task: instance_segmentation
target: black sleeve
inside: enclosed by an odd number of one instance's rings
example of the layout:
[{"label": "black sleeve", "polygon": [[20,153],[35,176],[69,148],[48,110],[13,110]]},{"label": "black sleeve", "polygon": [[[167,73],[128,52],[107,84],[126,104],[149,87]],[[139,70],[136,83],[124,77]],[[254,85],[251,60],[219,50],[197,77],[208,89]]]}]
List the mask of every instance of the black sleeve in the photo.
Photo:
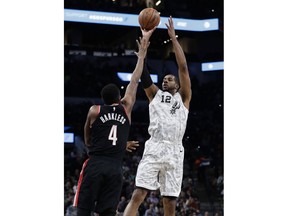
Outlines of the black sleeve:
[{"label": "black sleeve", "polygon": [[149,87],[153,84],[152,80],[148,71],[146,60],[146,57],[144,60],[143,71],[141,77],[141,83],[144,89],[148,88]]}]

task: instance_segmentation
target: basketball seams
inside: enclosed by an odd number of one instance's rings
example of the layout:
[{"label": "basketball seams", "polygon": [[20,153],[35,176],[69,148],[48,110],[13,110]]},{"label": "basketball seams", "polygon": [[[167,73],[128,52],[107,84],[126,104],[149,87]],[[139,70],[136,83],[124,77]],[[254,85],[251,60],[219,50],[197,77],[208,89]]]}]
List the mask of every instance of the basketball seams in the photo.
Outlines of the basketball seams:
[{"label": "basketball seams", "polygon": [[[145,13],[146,16],[144,20],[148,20],[145,22],[145,26],[144,29],[145,29],[149,26],[151,18],[154,12],[154,10],[149,9],[149,13]],[[151,16],[151,12],[152,10],[152,14]]]},{"label": "basketball seams", "polygon": [[159,16],[159,15],[158,11],[152,8],[146,8],[140,12],[139,19],[138,19],[140,26],[144,29],[149,30],[153,28],[153,27],[158,25],[160,21]]}]

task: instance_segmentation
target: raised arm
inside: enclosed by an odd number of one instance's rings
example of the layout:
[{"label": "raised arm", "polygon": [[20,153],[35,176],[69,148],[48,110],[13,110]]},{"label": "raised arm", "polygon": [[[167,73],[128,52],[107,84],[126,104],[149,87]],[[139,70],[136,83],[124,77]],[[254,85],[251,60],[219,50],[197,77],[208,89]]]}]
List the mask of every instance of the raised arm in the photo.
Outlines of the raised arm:
[{"label": "raised arm", "polygon": [[192,97],[191,83],[187,64],[185,55],[182,48],[177,39],[175,33],[174,25],[173,23],[172,16],[170,16],[168,20],[169,26],[166,22],[165,24],[168,30],[168,33],[172,41],[173,46],[178,67],[178,74],[179,78],[180,86],[179,92],[182,98],[184,104],[187,109],[189,109],[190,101]]},{"label": "raised arm", "polygon": [[154,84],[152,80],[149,72],[147,66],[147,60],[148,59],[144,60],[144,64],[143,71],[141,77],[141,83],[143,87],[147,97],[148,97],[150,103],[152,101],[157,92],[159,88]]},{"label": "raised arm", "polygon": [[140,78],[143,70],[144,59],[145,57],[150,43],[149,40],[156,27],[148,31],[141,29],[143,38],[142,36],[139,41],[137,39],[138,50],[139,51],[134,53],[138,56],[137,62],[136,65],[131,77],[130,82],[127,87],[125,94],[121,101],[123,105],[124,106],[125,106],[128,117],[131,119],[131,115],[132,109],[136,99],[136,93],[139,81]]}]

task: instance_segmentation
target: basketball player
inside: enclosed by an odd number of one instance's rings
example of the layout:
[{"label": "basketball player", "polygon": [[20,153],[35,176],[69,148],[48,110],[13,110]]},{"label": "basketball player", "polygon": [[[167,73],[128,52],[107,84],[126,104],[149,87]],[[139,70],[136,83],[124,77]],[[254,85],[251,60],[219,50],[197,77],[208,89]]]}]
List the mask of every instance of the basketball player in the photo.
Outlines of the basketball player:
[{"label": "basketball player", "polygon": [[150,135],[150,139],[146,141],[143,156],[138,166],[136,177],[136,188],[133,193],[131,199],[124,212],[124,216],[135,216],[141,203],[145,198],[149,190],[155,190],[160,189],[161,196],[163,196],[164,216],[175,216],[176,202],[176,198],[180,195],[182,180],[184,153],[184,149],[182,143],[182,139],[185,133],[190,101],[192,97],[192,93],[189,73],[185,56],[183,51],[176,37],[172,17],[168,19],[169,25],[165,23],[174,48],[176,60],[178,67],[179,83],[177,78],[173,75],[166,75],[162,81],[162,91],[153,83],[147,70],[144,69],[141,78],[141,82],[144,88],[146,94],[149,100],[149,106],[150,124],[148,130]]},{"label": "basketball player", "polygon": [[138,58],[136,66],[134,70],[129,84],[127,87],[124,97],[121,99],[119,88],[113,84],[109,84],[104,87],[101,92],[101,96],[104,102],[105,106],[95,105],[91,106],[88,112],[84,128],[84,135],[85,143],[88,149],[89,158],[84,162],[78,182],[77,191],[74,200],[74,204],[77,208],[77,216],[90,216],[93,210],[101,216],[115,216],[117,207],[120,197],[122,186],[122,161],[126,147],[131,121],[131,112],[136,99],[136,93],[140,77],[142,73],[144,59],[150,43],[149,39],[155,29],[148,31],[142,30],[142,38],[137,42],[139,51],[136,54]]}]

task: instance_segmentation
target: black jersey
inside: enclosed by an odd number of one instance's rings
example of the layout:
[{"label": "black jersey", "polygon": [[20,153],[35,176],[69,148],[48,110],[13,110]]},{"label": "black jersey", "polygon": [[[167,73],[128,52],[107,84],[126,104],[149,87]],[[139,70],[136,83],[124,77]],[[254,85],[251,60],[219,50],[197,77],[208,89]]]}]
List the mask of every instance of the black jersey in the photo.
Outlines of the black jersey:
[{"label": "black jersey", "polygon": [[93,122],[91,130],[91,146],[88,147],[89,151],[89,155],[99,155],[106,156],[122,160],[124,153],[126,149],[126,145],[129,135],[130,123],[125,111],[124,107],[122,105],[118,105],[112,106],[105,105],[100,107],[100,111],[95,121]]}]

